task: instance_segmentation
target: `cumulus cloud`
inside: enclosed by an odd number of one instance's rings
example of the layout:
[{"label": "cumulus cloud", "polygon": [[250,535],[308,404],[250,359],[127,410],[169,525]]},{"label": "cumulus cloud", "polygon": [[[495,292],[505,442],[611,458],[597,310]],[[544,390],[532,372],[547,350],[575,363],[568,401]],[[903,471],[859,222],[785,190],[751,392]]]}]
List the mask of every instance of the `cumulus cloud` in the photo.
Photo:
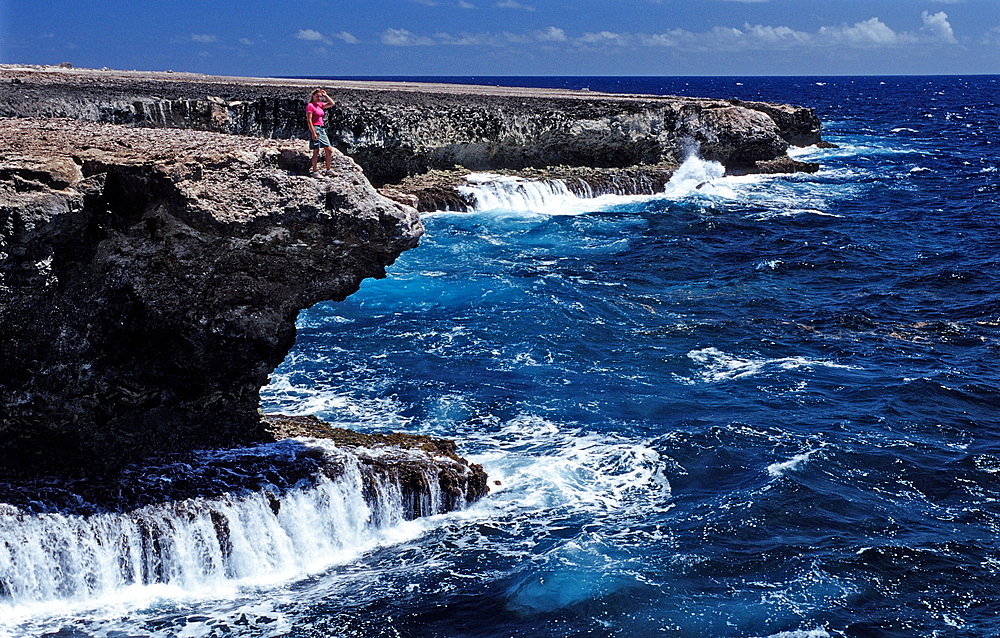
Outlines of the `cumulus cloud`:
[{"label": "cumulus cloud", "polygon": [[345,31],[341,31],[330,36],[325,35],[322,33],[313,29],[304,29],[298,31],[294,37],[301,40],[312,42],[319,42],[329,45],[333,44],[333,39],[340,40],[348,44],[356,44],[360,42],[353,34]]},{"label": "cumulus cloud", "polygon": [[810,34],[783,26],[776,27],[772,26],[744,24],[743,32],[749,38],[760,42],[781,45],[797,45],[808,44],[811,39]]},{"label": "cumulus cloud", "polygon": [[932,13],[925,10],[922,15],[923,27],[917,32],[896,31],[877,17],[854,23],[823,27],[813,32],[800,31],[789,27],[746,23],[739,28],[718,26],[706,31],[694,32],[678,28],[656,33],[635,33],[604,30],[584,33],[575,37],[569,35],[561,28],[553,26],[527,33],[462,33],[456,36],[446,33],[436,33],[431,36],[415,34],[405,29],[388,29],[381,36],[382,43],[393,46],[448,45],[508,46],[512,44],[555,43],[592,49],[604,47],[664,47],[693,52],[736,52],[748,50],[783,50],[814,47],[838,47],[861,48],[892,47],[920,44],[956,44],[957,40],[944,12]]},{"label": "cumulus cloud", "polygon": [[252,46],[254,45],[254,41],[244,37],[239,39],[238,42],[246,46]]},{"label": "cumulus cloud", "polygon": [[895,45],[907,40],[912,40],[912,36],[902,35],[897,33],[876,17],[850,25],[843,25],[835,27],[822,27],[819,31],[820,40],[828,40],[836,44],[844,44],[865,46],[880,45]]},{"label": "cumulus cloud", "polygon": [[934,38],[947,43],[957,43],[953,30],[948,20],[947,14],[942,11],[931,15],[928,11],[922,11],[922,19],[924,24],[923,31],[929,34]]},{"label": "cumulus cloud", "polygon": [[432,38],[424,36],[418,36],[405,29],[390,29],[383,32],[381,36],[381,43],[392,46],[413,46],[432,45],[436,43]]},{"label": "cumulus cloud", "polygon": [[457,4],[457,8],[468,9],[474,9],[477,7],[471,3],[464,0],[460,0]]},{"label": "cumulus cloud", "polygon": [[341,31],[331,36],[348,44],[356,44],[360,42],[354,35],[345,31]]},{"label": "cumulus cloud", "polygon": [[584,33],[579,42],[592,45],[609,45],[624,46],[628,44],[632,41],[632,36],[628,34],[624,34],[605,31],[594,33]]},{"label": "cumulus cloud", "polygon": [[534,40],[541,42],[565,42],[569,40],[563,29],[552,26],[550,26],[543,30],[534,32]]},{"label": "cumulus cloud", "polygon": [[191,34],[191,40],[196,42],[203,43],[212,43],[218,40],[217,36],[209,34]]}]

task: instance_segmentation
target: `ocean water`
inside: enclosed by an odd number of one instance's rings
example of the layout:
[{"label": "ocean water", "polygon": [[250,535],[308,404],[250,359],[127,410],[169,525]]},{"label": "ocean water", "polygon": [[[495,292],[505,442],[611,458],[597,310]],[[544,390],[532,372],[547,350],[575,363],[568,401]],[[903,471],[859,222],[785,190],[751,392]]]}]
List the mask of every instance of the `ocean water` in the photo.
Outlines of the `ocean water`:
[{"label": "ocean water", "polygon": [[344,302],[322,304],[300,314],[298,341],[263,393],[265,411],[312,415],[362,431],[399,430],[452,438],[491,474],[492,495],[460,512],[369,528],[354,523],[350,546],[333,543],[328,553],[169,586],[129,586],[88,595],[72,591],[18,601],[0,599],[0,636],[124,636],[469,637],[671,636],[708,638],[971,637],[1000,636],[1000,77],[685,78],[448,78],[453,81],[768,100],[815,107],[834,149],[793,149],[794,157],[822,164],[816,174],[726,177],[718,166],[692,156],[660,195],[579,199],[560,188],[478,175],[467,186],[481,204],[474,213],[429,213],[422,243]]}]

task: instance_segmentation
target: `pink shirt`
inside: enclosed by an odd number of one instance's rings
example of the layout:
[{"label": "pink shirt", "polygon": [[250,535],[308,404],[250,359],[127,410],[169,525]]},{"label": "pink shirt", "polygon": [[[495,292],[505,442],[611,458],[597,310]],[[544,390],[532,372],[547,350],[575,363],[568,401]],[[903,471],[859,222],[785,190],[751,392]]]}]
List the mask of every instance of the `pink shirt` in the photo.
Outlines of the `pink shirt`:
[{"label": "pink shirt", "polygon": [[323,122],[324,110],[322,105],[311,102],[309,102],[306,107],[307,114],[311,119],[312,124],[315,126],[323,126]]}]

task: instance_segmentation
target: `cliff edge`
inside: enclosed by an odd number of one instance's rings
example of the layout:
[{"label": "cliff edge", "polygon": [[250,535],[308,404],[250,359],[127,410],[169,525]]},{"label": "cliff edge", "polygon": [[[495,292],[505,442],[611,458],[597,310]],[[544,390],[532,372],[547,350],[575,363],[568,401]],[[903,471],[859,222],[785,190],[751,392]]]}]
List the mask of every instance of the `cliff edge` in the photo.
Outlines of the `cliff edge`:
[{"label": "cliff edge", "polygon": [[788,146],[820,142],[821,125],[810,109],[765,103],[550,90],[402,83],[324,81],[339,104],[328,112],[328,128],[339,149],[331,176],[309,178],[303,103],[316,80],[224,78],[184,74],[17,67],[0,65],[0,354],[0,466],[8,475],[95,468],[102,471],[153,455],[258,442],[271,436],[259,414],[259,390],[293,345],[297,312],[323,300],[343,300],[367,277],[380,277],[401,252],[416,245],[423,230],[415,209],[382,197],[372,184],[392,187],[394,198],[424,207],[465,205],[455,189],[470,171],[516,170],[543,180],[569,176],[593,194],[621,186],[657,190],[691,149],[735,172],[815,170],[786,156]]},{"label": "cliff edge", "polygon": [[[469,172],[531,169],[550,179],[571,179],[592,193],[625,192],[641,183],[641,192],[657,192],[689,152],[697,151],[702,158],[721,162],[731,173],[814,171],[819,165],[793,161],[786,154],[789,145],[804,146],[821,142],[822,125],[811,109],[783,104],[670,96],[608,94],[586,91],[392,82],[372,82],[220,77],[186,74],[0,66],[0,117],[60,117],[152,127],[188,128],[279,139],[306,138],[303,107],[311,88],[322,83],[339,103],[326,113],[331,142],[357,162],[374,186],[388,186],[413,196],[421,210],[444,204],[463,207],[454,190]],[[422,180],[430,171],[455,171],[445,179],[440,175]],[[623,168],[631,175],[624,186],[616,172]]]},{"label": "cliff edge", "polygon": [[0,353],[0,465],[8,474],[79,468],[104,469],[151,455],[209,446],[231,446],[267,439],[259,411],[259,390],[293,344],[297,312],[323,300],[343,300],[367,277],[380,277],[401,252],[416,245],[423,229],[415,210],[379,196],[353,161],[336,153],[333,174],[316,180],[301,174],[307,166],[306,142],[240,137],[203,131],[138,128],[62,119],[0,119]]}]

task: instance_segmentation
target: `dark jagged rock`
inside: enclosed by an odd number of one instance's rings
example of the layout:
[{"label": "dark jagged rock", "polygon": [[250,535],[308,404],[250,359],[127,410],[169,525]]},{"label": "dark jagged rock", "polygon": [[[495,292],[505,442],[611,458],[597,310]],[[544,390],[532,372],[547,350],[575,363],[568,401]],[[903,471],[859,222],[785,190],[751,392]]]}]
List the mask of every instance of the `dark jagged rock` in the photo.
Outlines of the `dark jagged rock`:
[{"label": "dark jagged rock", "polygon": [[149,455],[201,447],[247,444],[266,437],[259,415],[259,390],[293,344],[297,311],[328,299],[340,300],[355,291],[364,277],[384,277],[385,269],[402,251],[415,246],[423,229],[414,210],[379,196],[350,159],[337,154],[334,175],[317,180],[288,170],[303,163],[305,143],[246,138],[207,132],[143,129],[56,119],[0,121],[0,353],[0,465],[6,473],[112,468]]},{"label": "dark jagged rock", "polygon": [[[561,166],[612,168],[677,165],[691,149],[736,171],[753,171],[758,163],[783,158],[789,144],[806,145],[820,142],[821,124],[810,109],[769,103],[671,97],[603,94],[595,92],[431,84],[325,81],[338,103],[327,115],[331,139],[360,165],[373,183],[381,187],[433,169],[450,170],[457,165],[473,171],[515,170]],[[0,116],[17,117],[40,115],[149,126],[190,128],[278,138],[305,137],[303,102],[314,81],[225,78],[171,74],[19,69],[0,67],[0,77],[22,81],[16,89],[0,92]]]},{"label": "dark jagged rock", "polygon": [[[399,486],[409,519],[461,509],[489,493],[484,468],[457,455],[455,441],[401,433],[367,435],[333,427],[314,417],[268,415],[264,422],[267,438],[284,439],[295,437],[331,440],[343,454],[338,455],[308,442],[284,441],[234,449],[167,454],[126,466],[113,474],[76,477],[46,476],[0,481],[0,510],[8,505],[22,512],[86,515],[107,511],[125,512],[146,506],[197,498],[210,499],[233,493],[267,493],[277,500],[287,492],[315,484],[323,476],[335,481],[342,476],[344,460],[356,460],[368,473],[367,490],[386,484]],[[442,495],[433,512],[425,506],[433,492]],[[378,495],[368,494],[372,503]],[[435,478],[438,488],[428,483]]]},{"label": "dark jagged rock", "polygon": [[[342,428],[335,428],[313,416],[266,415],[266,426],[275,438],[308,437],[333,440],[339,447],[369,449],[390,448],[395,451],[391,455],[361,456],[363,462],[392,477],[394,483],[400,485],[414,517],[418,516],[419,504],[429,490],[428,477],[436,474],[436,479],[443,497],[442,512],[462,508],[466,502],[474,502],[488,493],[487,476],[481,464],[472,464],[458,455],[456,443],[452,440],[397,432],[366,434]],[[435,472],[427,473],[427,458],[431,459]],[[414,456],[396,451],[415,450],[421,453]]]}]

